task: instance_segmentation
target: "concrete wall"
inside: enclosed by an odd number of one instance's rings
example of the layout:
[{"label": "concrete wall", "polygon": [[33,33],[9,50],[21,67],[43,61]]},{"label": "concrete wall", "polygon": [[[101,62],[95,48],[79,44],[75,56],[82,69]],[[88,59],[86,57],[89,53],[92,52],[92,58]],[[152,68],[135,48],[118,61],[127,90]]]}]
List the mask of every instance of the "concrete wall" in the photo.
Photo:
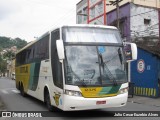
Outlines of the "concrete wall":
[{"label": "concrete wall", "polygon": [[[158,10],[154,8],[146,7],[138,5],[136,5],[132,3],[130,5],[131,8],[130,13],[130,24],[131,22],[130,26],[131,34],[132,39],[134,39],[138,37],[155,36],[159,37],[159,23],[158,14]],[[150,23],[148,24],[144,24],[144,19],[146,19],[150,20]]]},{"label": "concrete wall", "polygon": [[[158,0],[124,0],[118,4],[121,5],[119,6],[126,4],[128,2],[133,2],[135,4],[146,6],[158,8],[160,8],[160,1]],[[107,6],[107,12],[108,12],[116,8],[116,6],[113,6],[109,5],[111,6]],[[108,2],[112,0],[107,0],[107,3],[110,3]]]},{"label": "concrete wall", "polygon": [[[151,37],[153,41],[153,38],[159,37],[159,19],[158,10],[154,8],[142,6],[140,5],[136,5],[132,3],[128,3],[126,4],[121,6],[120,9],[120,19],[123,19],[125,21],[123,27],[124,25],[124,36],[126,39],[126,41],[134,41],[134,40],[146,37]],[[116,22],[117,17],[116,12],[116,10],[114,10],[112,11],[107,13],[107,23],[108,25],[112,25],[113,22]],[[144,21],[146,20],[150,20],[149,24],[145,24]]]}]

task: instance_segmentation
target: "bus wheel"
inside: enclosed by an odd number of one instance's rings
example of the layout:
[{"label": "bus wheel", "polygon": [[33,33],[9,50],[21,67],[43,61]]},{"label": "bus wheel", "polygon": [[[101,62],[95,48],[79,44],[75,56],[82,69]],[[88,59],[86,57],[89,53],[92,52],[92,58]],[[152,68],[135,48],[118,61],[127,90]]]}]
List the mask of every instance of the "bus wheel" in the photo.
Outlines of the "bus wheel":
[{"label": "bus wheel", "polygon": [[54,108],[51,104],[50,95],[48,91],[46,91],[45,94],[45,102],[47,107],[49,111],[54,111]]},{"label": "bus wheel", "polygon": [[27,96],[26,95],[25,91],[24,93],[24,88],[22,83],[20,87],[20,92],[23,97]]},{"label": "bus wheel", "polygon": [[18,84],[18,90],[20,90],[20,81]]}]

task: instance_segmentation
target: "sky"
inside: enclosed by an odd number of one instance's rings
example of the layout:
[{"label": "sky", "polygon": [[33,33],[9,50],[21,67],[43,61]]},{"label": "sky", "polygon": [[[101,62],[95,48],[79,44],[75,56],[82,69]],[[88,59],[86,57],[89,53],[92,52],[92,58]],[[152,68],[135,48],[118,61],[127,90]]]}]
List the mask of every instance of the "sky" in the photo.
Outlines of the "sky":
[{"label": "sky", "polygon": [[32,41],[36,38],[39,37],[48,31],[59,25],[66,24],[75,24],[76,22],[76,4],[81,0],[0,0],[0,36],[4,36],[14,38],[18,37],[27,41],[28,42]]}]

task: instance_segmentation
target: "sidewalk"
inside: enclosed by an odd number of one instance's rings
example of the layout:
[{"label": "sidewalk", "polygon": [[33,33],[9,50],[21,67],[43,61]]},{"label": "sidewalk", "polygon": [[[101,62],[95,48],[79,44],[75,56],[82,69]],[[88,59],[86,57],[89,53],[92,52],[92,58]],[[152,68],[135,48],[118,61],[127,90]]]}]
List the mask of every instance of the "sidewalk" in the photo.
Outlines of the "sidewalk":
[{"label": "sidewalk", "polygon": [[139,96],[134,95],[133,98],[128,98],[128,102],[131,102],[139,104],[151,105],[152,106],[160,107],[160,98],[151,98],[147,97]]}]

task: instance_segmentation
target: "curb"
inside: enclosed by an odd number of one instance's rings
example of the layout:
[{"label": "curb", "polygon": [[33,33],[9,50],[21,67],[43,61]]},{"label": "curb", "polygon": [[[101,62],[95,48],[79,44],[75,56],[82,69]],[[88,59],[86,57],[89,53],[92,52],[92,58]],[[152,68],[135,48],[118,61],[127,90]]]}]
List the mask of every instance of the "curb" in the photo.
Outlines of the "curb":
[{"label": "curb", "polygon": [[142,104],[151,106],[160,107],[159,105],[154,105],[146,104],[139,102],[131,101],[127,101],[129,102],[138,104]]}]

